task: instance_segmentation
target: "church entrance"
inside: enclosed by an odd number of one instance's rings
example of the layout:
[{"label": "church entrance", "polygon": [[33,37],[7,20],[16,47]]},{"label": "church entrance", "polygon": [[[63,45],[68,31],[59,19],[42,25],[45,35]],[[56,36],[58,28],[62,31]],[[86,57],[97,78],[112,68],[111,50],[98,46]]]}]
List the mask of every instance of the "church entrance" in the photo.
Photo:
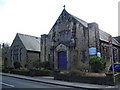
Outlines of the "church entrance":
[{"label": "church entrance", "polygon": [[61,70],[66,70],[67,68],[67,56],[65,51],[62,51],[58,53],[58,69]]}]

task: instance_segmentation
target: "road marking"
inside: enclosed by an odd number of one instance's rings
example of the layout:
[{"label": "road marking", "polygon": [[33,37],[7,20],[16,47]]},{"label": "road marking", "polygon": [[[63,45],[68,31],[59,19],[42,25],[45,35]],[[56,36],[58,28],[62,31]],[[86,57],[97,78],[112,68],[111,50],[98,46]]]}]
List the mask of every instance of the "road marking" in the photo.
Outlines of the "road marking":
[{"label": "road marking", "polygon": [[0,82],[0,84],[2,84],[10,87],[14,87],[16,86],[12,85],[6,83]]}]

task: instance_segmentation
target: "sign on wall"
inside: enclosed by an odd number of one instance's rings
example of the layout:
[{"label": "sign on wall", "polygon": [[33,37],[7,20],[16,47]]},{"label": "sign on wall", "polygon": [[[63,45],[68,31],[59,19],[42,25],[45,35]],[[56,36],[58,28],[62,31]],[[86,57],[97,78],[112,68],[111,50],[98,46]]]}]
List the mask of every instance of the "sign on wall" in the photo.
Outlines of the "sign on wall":
[{"label": "sign on wall", "polygon": [[96,49],[96,47],[92,47],[90,48],[89,49],[89,55],[96,55],[97,54]]}]

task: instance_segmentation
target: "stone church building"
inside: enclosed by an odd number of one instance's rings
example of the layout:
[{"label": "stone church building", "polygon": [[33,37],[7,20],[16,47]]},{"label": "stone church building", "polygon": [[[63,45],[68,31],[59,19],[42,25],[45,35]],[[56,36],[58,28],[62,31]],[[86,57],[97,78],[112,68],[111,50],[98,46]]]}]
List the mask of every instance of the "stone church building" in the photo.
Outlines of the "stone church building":
[{"label": "stone church building", "polygon": [[[62,12],[60,15],[53,26],[49,33],[41,35],[41,60],[44,61],[50,61],[50,62],[52,69],[57,70],[79,70],[84,71],[89,70],[89,57],[92,55],[97,55],[98,51],[100,53],[101,57],[105,58],[108,62],[108,66],[110,64],[110,60],[109,43],[108,38],[109,34],[99,29],[98,24],[96,23],[88,23],[67,12],[64,8]],[[114,62],[119,62],[120,58],[120,44],[114,37],[113,40],[113,46]]]},{"label": "stone church building", "polygon": [[40,38],[38,37],[28,35],[24,34],[17,33],[10,48],[9,53],[7,65],[9,67],[14,67],[14,63],[17,62],[19,62],[22,67],[28,67],[26,68],[30,69],[34,67],[33,65],[33,62],[36,60],[40,60]]}]

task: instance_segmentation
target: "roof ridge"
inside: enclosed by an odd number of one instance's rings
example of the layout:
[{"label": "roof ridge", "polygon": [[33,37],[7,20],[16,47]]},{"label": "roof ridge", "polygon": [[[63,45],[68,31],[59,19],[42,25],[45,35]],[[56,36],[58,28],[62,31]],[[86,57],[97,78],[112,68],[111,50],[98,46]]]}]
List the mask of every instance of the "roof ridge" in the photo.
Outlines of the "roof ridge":
[{"label": "roof ridge", "polygon": [[67,13],[69,14],[75,19],[79,22],[86,27],[88,27],[88,22],[85,21],[76,16],[72,15],[73,14]]},{"label": "roof ridge", "polygon": [[[110,34],[100,29],[99,30],[100,40],[102,40],[108,42],[109,42],[108,39],[108,37]],[[118,45],[118,47],[120,43],[113,37],[112,40],[112,42],[114,45]],[[107,34],[107,35],[106,36],[106,34]]]},{"label": "roof ridge", "polygon": [[35,36],[28,35],[19,33],[17,33],[18,36],[26,49],[26,50],[33,51],[40,51],[40,38]]},{"label": "roof ridge", "polygon": [[76,18],[81,20],[86,23],[87,23],[87,22],[81,19],[80,18],[69,13],[71,15]]},{"label": "roof ridge", "polygon": [[28,37],[40,38],[40,37],[29,35],[28,34],[16,33],[19,35],[30,36]]}]

